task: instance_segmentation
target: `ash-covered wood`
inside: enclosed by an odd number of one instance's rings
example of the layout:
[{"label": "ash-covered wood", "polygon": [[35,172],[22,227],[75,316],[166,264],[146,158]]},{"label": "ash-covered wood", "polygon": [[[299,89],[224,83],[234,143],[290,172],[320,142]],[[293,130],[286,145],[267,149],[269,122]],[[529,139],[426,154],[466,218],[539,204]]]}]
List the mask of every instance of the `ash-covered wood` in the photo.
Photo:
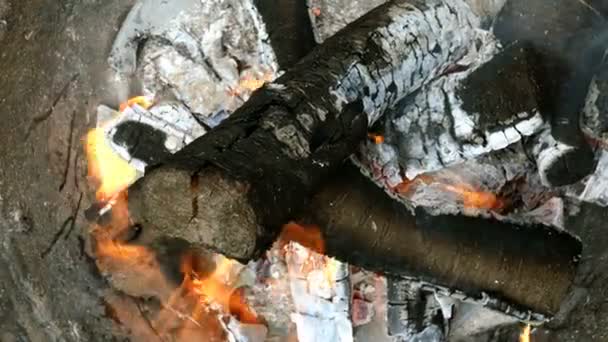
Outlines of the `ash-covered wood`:
[{"label": "ash-covered wood", "polygon": [[538,112],[536,82],[531,72],[531,67],[525,53],[525,46],[513,45],[500,52],[489,35],[479,39],[482,47],[467,64],[456,65],[450,73],[428,84],[419,92],[405,99],[389,112],[379,133],[385,137],[384,143],[369,142],[363,146],[360,160],[367,169],[379,169],[389,188],[403,182],[403,176],[410,180],[421,174],[432,172],[479,157],[484,154],[504,148],[538,132],[543,127],[543,121]]}]

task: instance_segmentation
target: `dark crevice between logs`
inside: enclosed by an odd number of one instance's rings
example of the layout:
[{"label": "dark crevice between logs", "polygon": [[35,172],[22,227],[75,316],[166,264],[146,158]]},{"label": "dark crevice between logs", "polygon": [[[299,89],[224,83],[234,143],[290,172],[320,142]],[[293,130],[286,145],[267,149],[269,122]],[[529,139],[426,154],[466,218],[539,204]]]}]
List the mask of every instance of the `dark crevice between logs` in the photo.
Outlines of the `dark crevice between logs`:
[{"label": "dark crevice between logs", "polygon": [[309,17],[306,1],[290,0],[284,0],[280,1],[272,0],[255,0],[254,3],[264,20],[271,44],[277,57],[278,62],[282,69],[287,69],[295,64],[313,49],[316,44]]}]

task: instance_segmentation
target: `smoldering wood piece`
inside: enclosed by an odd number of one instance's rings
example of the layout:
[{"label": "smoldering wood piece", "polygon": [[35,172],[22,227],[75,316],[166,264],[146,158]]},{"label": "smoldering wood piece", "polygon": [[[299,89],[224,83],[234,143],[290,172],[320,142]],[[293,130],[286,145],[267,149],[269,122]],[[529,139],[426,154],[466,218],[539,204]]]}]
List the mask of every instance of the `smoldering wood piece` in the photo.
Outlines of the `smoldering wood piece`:
[{"label": "smoldering wood piece", "polygon": [[580,241],[565,232],[538,225],[534,226],[501,222],[497,220],[459,216],[431,216],[420,210],[416,210],[416,216],[399,203],[392,200],[355,170],[341,169],[341,174],[316,195],[306,217],[306,221],[317,223],[322,230],[328,254],[355,265],[389,274],[416,277],[432,283],[463,291],[473,296],[484,292],[511,303],[545,314],[554,314],[558,309],[572,282],[582,247]]},{"label": "smoldering wood piece", "polygon": [[[162,230],[188,226],[209,245],[236,259],[250,259],[253,252],[264,250],[283,224],[300,211],[321,180],[354,151],[358,143],[365,138],[368,123],[376,120],[398,101],[421,87],[427,79],[437,76],[469,50],[477,23],[476,17],[462,0],[433,1],[425,2],[396,0],[379,7],[326,41],[279,79],[254,93],[248,102],[212,131],[191,143],[159,166],[150,169],[145,177],[136,183],[130,191],[131,208],[141,208],[132,212],[138,220],[155,225],[167,224]],[[222,227],[210,223],[221,217]],[[227,231],[243,238],[225,237]],[[241,215],[235,214],[235,208],[242,209]],[[224,191],[223,196],[209,190]],[[257,228],[252,232],[249,228],[253,223]],[[174,215],[171,210],[179,206]],[[429,44],[419,44],[422,39]]]},{"label": "smoldering wood piece", "polygon": [[[579,123],[591,81],[604,54],[608,35],[606,20],[601,11],[606,7],[599,1],[541,1],[514,0],[507,3],[498,17],[494,29],[498,38],[505,44],[517,41],[525,42],[533,47],[533,52],[530,57],[536,67],[534,71],[539,82],[540,111],[551,124],[551,135],[562,147],[553,167],[546,178],[551,178],[552,185],[556,186],[570,184],[591,173],[595,167],[594,156],[582,133]],[[558,173],[560,177],[551,177],[551,173]]]},{"label": "smoldering wood piece", "polygon": [[[431,172],[476,158],[483,154],[502,149],[538,132],[543,127],[543,121],[538,112],[536,82],[530,72],[531,67],[526,57],[526,46],[515,44],[493,55],[494,49],[484,59],[491,59],[479,66],[479,61],[473,66],[462,65],[463,70],[453,72],[427,85],[419,92],[403,100],[387,114],[385,123],[380,132],[385,138],[383,145],[369,142],[362,149],[364,164],[377,166],[391,187],[400,184],[403,173],[410,180],[421,174]],[[493,43],[483,42],[489,46]],[[489,52],[479,52],[483,55]]]}]

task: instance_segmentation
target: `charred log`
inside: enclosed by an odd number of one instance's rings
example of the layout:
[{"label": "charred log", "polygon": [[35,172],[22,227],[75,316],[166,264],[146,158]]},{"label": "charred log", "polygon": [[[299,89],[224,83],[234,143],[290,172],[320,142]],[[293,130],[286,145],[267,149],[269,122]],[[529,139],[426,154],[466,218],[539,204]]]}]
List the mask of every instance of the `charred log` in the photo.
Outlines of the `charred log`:
[{"label": "charred log", "polygon": [[[320,190],[300,222],[316,224],[321,228],[327,254],[346,262],[372,270],[399,276],[415,277],[431,283],[462,290],[466,294],[480,298],[486,293],[543,314],[552,314],[556,312],[573,279],[581,248],[580,242],[565,232],[545,227],[502,222],[497,220],[456,216],[432,216],[418,209],[415,216],[403,205],[389,198],[352,167],[339,170],[341,174]],[[256,238],[260,233],[246,195],[246,187],[238,182],[222,179],[221,173],[208,171],[204,177],[209,180],[208,184],[201,184],[194,194],[190,191],[190,175],[186,172],[164,171],[160,168],[146,177],[147,181],[134,188],[129,199],[132,214],[137,222],[145,221],[144,229],[151,235],[178,238],[244,259],[262,252]],[[201,203],[192,218],[191,200]],[[226,221],[238,226],[239,230],[234,231]]]},{"label": "charred log", "polygon": [[325,187],[315,198],[306,218],[320,226],[324,233],[327,253],[356,265],[391,274],[418,277],[433,283],[463,290],[472,295],[484,291],[542,313],[555,313],[567,292],[574,276],[578,257],[581,251],[581,243],[565,232],[545,227],[502,222],[494,219],[485,219],[460,216],[432,216],[418,209],[415,216],[400,204],[387,198],[383,192],[372,185],[357,172],[345,170],[343,174]]},{"label": "charred log", "polygon": [[[151,169],[142,181],[134,185],[133,207],[146,222],[155,225],[170,223],[167,228],[190,226],[196,235],[203,234],[208,244],[237,259],[250,259],[254,252],[264,250],[283,224],[298,213],[322,180],[356,149],[357,144],[365,138],[368,122],[374,122],[398,101],[422,86],[426,80],[436,76],[465,53],[472,41],[477,18],[462,0],[434,1],[423,3],[398,0],[379,7],[326,41],[278,80],[256,92],[247,103],[210,133],[198,139],[166,161],[162,166]],[[221,242],[226,231],[237,235],[250,247],[216,245],[215,239]],[[182,203],[186,197],[189,203],[192,196],[183,196],[184,189],[190,189],[190,183],[198,185],[202,192],[193,191],[197,205]],[[156,208],[168,207],[182,204],[174,217]],[[147,199],[151,205],[142,207],[138,194],[160,194]],[[222,200],[207,189],[226,190]],[[244,216],[233,215],[233,207],[241,208]],[[212,202],[223,203],[223,207],[209,207]],[[459,35],[459,39],[444,39],[455,34]],[[247,228],[253,224],[257,227],[253,232]],[[424,39],[428,44],[420,44],[418,39]],[[167,192],[151,190],[159,187]]]},{"label": "charred log", "polygon": [[[536,82],[530,73],[531,67],[525,57],[525,46],[514,45],[494,55],[492,59],[479,66],[481,60],[469,65],[456,66],[451,73],[425,86],[423,90],[399,103],[387,116],[383,131],[385,143],[380,146],[369,142],[363,153],[372,157],[366,164],[384,167],[383,176],[390,181],[392,175],[398,175],[394,182],[402,182],[401,172],[409,179],[414,179],[417,175],[434,171],[475,158],[495,150],[500,150],[538,132],[543,124],[538,112],[536,93]],[[484,59],[492,57],[491,51]],[[489,53],[479,52],[484,55]]]}]

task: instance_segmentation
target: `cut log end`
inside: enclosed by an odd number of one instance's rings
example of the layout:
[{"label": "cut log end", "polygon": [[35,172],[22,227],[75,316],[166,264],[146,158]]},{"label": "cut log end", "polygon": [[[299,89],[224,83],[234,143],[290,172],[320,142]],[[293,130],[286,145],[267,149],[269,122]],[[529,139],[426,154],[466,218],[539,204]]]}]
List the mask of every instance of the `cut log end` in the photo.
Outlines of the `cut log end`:
[{"label": "cut log end", "polygon": [[[193,174],[187,171],[168,168],[160,168],[152,171],[130,189],[129,198],[130,216],[133,223],[142,225],[144,230],[152,230],[154,235],[182,239],[201,247],[219,251],[229,257],[239,260],[248,260],[253,258],[258,250],[257,241],[258,233],[263,231],[255,211],[249,203],[249,186],[245,183],[230,179],[216,169],[208,168],[199,173]],[[159,208],[171,208],[171,210],[159,210]]]}]

